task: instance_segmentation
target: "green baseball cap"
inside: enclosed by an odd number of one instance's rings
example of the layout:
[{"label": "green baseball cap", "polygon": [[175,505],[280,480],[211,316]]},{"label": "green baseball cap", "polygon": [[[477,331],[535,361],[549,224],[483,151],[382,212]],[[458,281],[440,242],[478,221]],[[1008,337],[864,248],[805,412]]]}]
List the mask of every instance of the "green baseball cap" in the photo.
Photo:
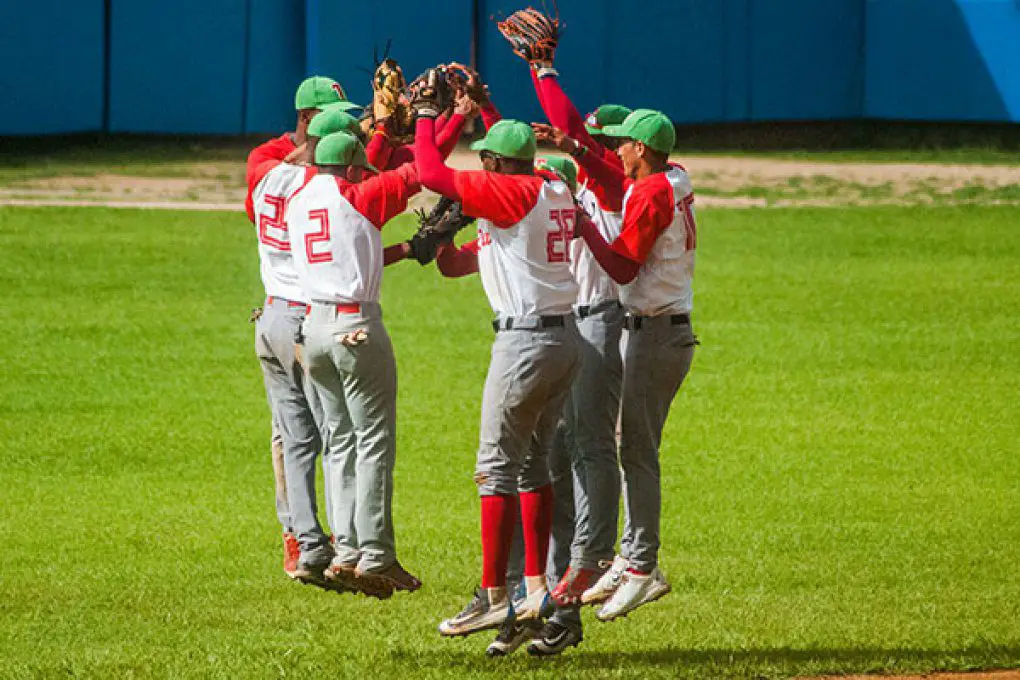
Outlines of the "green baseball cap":
[{"label": "green baseball cap", "polygon": [[536,159],[535,165],[536,169],[549,170],[562,178],[566,183],[573,194],[577,189],[577,169],[575,163],[570,159],[558,156],[551,157],[543,157]]},{"label": "green baseball cap", "polygon": [[295,108],[298,110],[316,108],[320,109],[326,105],[333,104],[341,105],[348,109],[361,107],[347,100],[346,94],[341,85],[331,78],[320,76],[314,76],[304,80],[297,89],[295,96]]},{"label": "green baseball cap", "polygon": [[379,171],[368,162],[364,146],[357,138],[346,132],[334,132],[323,137],[315,147],[315,164],[320,165],[359,166],[364,167],[375,172]]},{"label": "green baseball cap", "polygon": [[603,128],[608,125],[620,125],[633,110],[620,105],[610,104],[603,104],[585,118],[585,128],[590,135],[598,135],[603,134]]},{"label": "green baseball cap", "polygon": [[649,147],[659,152],[668,154],[672,150],[675,143],[675,129],[670,119],[661,112],[645,109],[634,110],[620,125],[610,125],[603,128],[601,133],[607,136],[626,138],[642,142]]},{"label": "green baseball cap", "polygon": [[528,123],[504,118],[491,127],[484,138],[473,143],[470,148],[475,151],[487,151],[504,157],[522,160],[532,160],[536,154],[537,148],[536,139],[533,131]]},{"label": "green baseball cap", "polygon": [[357,119],[347,113],[341,105],[331,104],[322,107],[319,113],[314,116],[308,126],[307,132],[309,136],[321,138],[335,132],[346,132],[356,137],[360,132],[360,125]]}]

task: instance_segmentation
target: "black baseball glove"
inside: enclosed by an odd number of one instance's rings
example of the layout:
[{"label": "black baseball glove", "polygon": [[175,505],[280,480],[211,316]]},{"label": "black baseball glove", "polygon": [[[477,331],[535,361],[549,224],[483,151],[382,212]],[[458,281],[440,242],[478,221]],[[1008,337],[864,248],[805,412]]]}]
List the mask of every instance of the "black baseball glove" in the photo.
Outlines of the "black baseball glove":
[{"label": "black baseball glove", "polygon": [[409,88],[411,106],[417,116],[436,118],[450,105],[453,99],[454,89],[450,81],[450,74],[445,67],[435,67],[427,70],[412,82]]},{"label": "black baseball glove", "polygon": [[409,242],[411,257],[424,266],[434,261],[439,246],[445,243],[450,243],[459,231],[475,220],[475,218],[465,215],[461,203],[442,196],[429,213],[421,209],[416,212],[420,225],[418,230]]}]

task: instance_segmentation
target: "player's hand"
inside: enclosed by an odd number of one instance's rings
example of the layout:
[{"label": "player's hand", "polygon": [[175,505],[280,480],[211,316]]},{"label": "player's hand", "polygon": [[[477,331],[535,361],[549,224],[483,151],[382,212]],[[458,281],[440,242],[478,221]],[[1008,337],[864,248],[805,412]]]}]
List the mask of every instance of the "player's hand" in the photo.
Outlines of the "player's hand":
[{"label": "player's hand", "polygon": [[535,134],[537,141],[547,143],[561,151],[570,154],[576,152],[580,144],[560,129],[544,123],[532,123],[532,128]]},{"label": "player's hand", "polygon": [[587,213],[575,200],[575,218],[571,238],[575,239],[583,237],[584,231],[590,228],[596,228],[590,217]]},{"label": "player's hand", "polygon": [[305,158],[304,160],[307,148],[307,141],[298,146],[285,157],[283,163],[293,164],[306,165]]},{"label": "player's hand", "polygon": [[456,82],[459,90],[467,94],[479,107],[483,107],[489,103],[489,94],[488,87],[485,85],[477,71],[465,65],[458,62],[452,62],[446,66],[451,72],[456,74]]},{"label": "player's hand", "polygon": [[454,113],[462,116],[469,121],[480,114],[480,105],[475,101],[464,91],[455,101]]}]

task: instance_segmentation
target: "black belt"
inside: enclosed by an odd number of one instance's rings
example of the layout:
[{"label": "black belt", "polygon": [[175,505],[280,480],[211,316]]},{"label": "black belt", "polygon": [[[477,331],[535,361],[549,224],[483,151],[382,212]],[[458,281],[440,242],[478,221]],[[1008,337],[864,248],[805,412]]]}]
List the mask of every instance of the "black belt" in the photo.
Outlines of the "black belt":
[{"label": "black belt", "polygon": [[[593,314],[593,310],[604,311],[597,309],[602,306],[603,302],[595,305],[581,305],[576,308],[576,314],[579,319],[584,319]],[[616,302],[614,307],[619,308],[620,307],[620,303]]]},{"label": "black belt", "polygon": [[[640,330],[644,324],[645,320],[661,318],[662,317],[639,316],[627,315],[625,322],[625,327],[629,330]],[[669,316],[670,325],[674,326],[685,325],[690,325],[690,318],[689,314],[676,314]]]},{"label": "black belt", "polygon": [[[565,326],[565,320],[564,316],[540,316],[538,319],[537,327],[530,324],[524,325],[520,325],[516,328],[531,330],[542,329]],[[505,318],[493,320],[492,327],[495,332],[510,330],[515,328],[513,317],[505,317]]]}]

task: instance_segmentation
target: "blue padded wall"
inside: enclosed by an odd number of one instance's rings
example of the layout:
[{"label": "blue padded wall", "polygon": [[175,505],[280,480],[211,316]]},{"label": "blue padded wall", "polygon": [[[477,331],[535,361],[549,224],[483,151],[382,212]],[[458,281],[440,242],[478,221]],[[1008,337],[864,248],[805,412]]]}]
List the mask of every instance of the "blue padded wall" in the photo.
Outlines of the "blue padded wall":
[{"label": "blue padded wall", "polygon": [[110,130],[116,132],[240,133],[243,128],[245,49],[248,20],[246,0],[176,0],[172,2],[149,2],[145,0],[114,0],[111,25]]},{"label": "blue padded wall", "polygon": [[393,39],[390,55],[400,62],[409,81],[423,70],[440,62],[457,60],[467,63],[470,56],[471,24],[471,2],[467,0],[452,0],[440,3],[398,2],[384,5],[345,3],[328,0],[307,0],[307,58],[305,75],[327,75],[339,81],[352,101],[364,105],[371,103],[371,73],[374,68],[373,49],[377,48],[381,58],[388,39]]},{"label": "blue padded wall", "polygon": [[811,120],[858,118],[862,111],[865,66],[863,6],[861,0],[752,0],[748,20],[749,36],[745,41],[734,40],[749,48],[750,118],[754,120]]},{"label": "blue padded wall", "polygon": [[247,92],[244,132],[276,133],[293,128],[295,117],[293,102],[294,93],[305,72],[305,11],[303,3],[292,0],[251,0],[249,22]]},{"label": "blue padded wall", "polygon": [[37,0],[29,2],[11,0],[0,4],[0,59],[4,65],[0,73],[0,134],[42,134],[101,130],[103,121],[104,5],[103,0]]},{"label": "blue padded wall", "polygon": [[971,121],[1020,121],[1020,2],[1014,0],[885,0],[867,0],[867,32],[868,52],[865,115],[874,118]]},{"label": "blue padded wall", "polygon": [[[680,123],[873,118],[945,121],[1020,121],[1020,0],[647,0],[635,6],[602,0],[560,1],[565,28],[557,59],[563,85],[583,114],[604,102],[661,109]],[[470,61],[474,0],[423,3],[413,0],[358,4],[326,0],[183,0],[159,3],[142,0],[112,0],[109,35],[104,27],[105,0],[11,1],[0,4],[0,54],[9,66],[0,75],[0,134],[38,134],[83,131],[178,133],[275,133],[293,125],[293,92],[302,78],[316,73],[340,80],[354,101],[369,104],[373,50],[393,40],[392,52],[410,77],[441,60]],[[494,101],[506,117],[542,119],[528,69],[497,31],[494,20],[528,4],[520,0],[478,0],[478,66],[492,87]],[[74,106],[39,106],[39,82]],[[104,56],[105,42],[110,44],[109,77]]]}]

